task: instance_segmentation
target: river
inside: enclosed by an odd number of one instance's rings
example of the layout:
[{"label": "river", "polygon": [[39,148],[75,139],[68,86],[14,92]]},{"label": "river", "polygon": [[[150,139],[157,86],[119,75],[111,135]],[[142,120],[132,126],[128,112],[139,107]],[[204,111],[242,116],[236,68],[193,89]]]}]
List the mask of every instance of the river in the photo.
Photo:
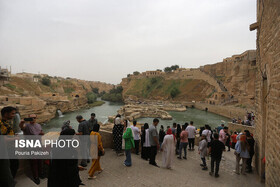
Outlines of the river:
[{"label": "river", "polygon": [[[51,120],[42,126],[44,132],[56,131],[60,131],[62,125],[64,121],[69,120],[71,121],[71,125],[76,131],[78,127],[78,123],[76,120],[76,115],[82,115],[85,119],[89,119],[91,113],[95,113],[97,120],[103,123],[107,122],[108,116],[116,115],[118,111],[123,104],[121,103],[114,103],[105,101],[103,105],[90,108],[91,109],[83,109],[68,113],[65,114],[61,117],[57,117]],[[171,120],[160,120],[160,125],[163,125],[166,129],[167,125],[172,126],[173,121],[182,125],[186,122],[194,121],[194,125],[198,128],[205,124],[209,124],[213,128],[217,127],[222,123],[226,123],[232,120],[231,119],[209,112],[202,111],[194,108],[189,108],[184,112],[179,112],[171,111],[169,112],[173,119]],[[141,123],[145,123],[152,124],[153,118],[141,118],[136,121]]]}]

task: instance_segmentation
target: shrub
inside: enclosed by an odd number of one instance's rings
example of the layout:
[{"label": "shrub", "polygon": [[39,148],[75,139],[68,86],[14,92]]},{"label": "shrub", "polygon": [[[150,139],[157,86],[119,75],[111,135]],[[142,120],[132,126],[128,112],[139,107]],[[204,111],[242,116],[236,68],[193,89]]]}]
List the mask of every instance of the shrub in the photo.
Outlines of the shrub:
[{"label": "shrub", "polygon": [[92,88],[92,92],[96,94],[99,94],[99,88]]},{"label": "shrub", "polygon": [[42,80],[42,84],[46,86],[50,86],[51,84],[51,82],[49,78],[47,77],[43,77]]},{"label": "shrub", "polygon": [[16,86],[8,83],[9,84],[4,84],[4,86],[12,90],[15,90],[16,88]]},{"label": "shrub", "polygon": [[180,93],[179,89],[177,88],[173,88],[170,93],[171,97],[174,98]]},{"label": "shrub", "polygon": [[151,79],[151,84],[156,84],[158,81],[159,80],[155,77]]},{"label": "shrub", "polygon": [[97,99],[97,96],[92,92],[90,92],[86,94],[87,99],[89,104],[90,104],[94,103]]}]

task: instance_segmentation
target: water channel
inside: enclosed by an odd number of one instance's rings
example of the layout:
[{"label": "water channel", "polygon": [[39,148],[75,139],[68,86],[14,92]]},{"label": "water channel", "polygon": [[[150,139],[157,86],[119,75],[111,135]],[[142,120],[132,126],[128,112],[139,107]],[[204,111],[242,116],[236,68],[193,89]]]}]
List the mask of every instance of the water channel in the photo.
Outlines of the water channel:
[{"label": "water channel", "polygon": [[[114,103],[105,101],[103,105],[90,108],[91,109],[83,109],[68,113],[63,114],[61,117],[57,117],[51,120],[42,126],[44,132],[56,131],[60,131],[62,125],[64,121],[69,120],[71,121],[71,125],[76,131],[78,127],[78,123],[75,119],[77,115],[82,115],[85,119],[89,119],[91,113],[95,113],[98,121],[103,123],[107,122],[108,116],[116,115],[118,109],[124,104],[120,103]],[[205,124],[209,124],[213,128],[217,127],[222,123],[226,123],[232,120],[231,119],[209,112],[202,111],[194,108],[189,108],[184,112],[176,112],[172,111],[168,113],[174,118],[171,120],[160,120],[160,125],[162,125],[166,128],[168,126],[172,126],[173,121],[182,125],[186,122],[194,121],[194,125],[198,128]],[[142,118],[137,120],[138,122],[152,124],[153,118]]]}]

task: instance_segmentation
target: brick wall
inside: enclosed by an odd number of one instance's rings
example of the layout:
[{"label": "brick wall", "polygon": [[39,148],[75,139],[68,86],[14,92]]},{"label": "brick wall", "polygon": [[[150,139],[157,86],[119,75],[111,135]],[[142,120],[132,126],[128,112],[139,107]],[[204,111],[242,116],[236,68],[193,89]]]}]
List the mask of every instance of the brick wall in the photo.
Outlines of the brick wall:
[{"label": "brick wall", "polygon": [[[280,182],[280,137],[280,86],[280,11],[280,0],[258,0],[257,13],[258,28],[257,33],[257,64],[258,70],[256,80],[256,159],[256,165],[260,176],[265,170],[266,182],[266,186],[279,186]],[[261,165],[261,159],[265,156],[266,158],[266,165]]]}]

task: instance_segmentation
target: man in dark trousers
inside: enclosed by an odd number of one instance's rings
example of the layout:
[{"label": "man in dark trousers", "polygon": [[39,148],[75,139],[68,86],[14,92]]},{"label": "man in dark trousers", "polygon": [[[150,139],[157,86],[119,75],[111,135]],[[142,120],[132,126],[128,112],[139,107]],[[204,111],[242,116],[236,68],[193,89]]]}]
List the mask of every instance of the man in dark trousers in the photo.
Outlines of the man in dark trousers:
[{"label": "man in dark trousers", "polygon": [[211,152],[211,170],[209,174],[212,176],[214,172],[214,164],[216,164],[215,173],[215,177],[219,177],[218,171],[219,173],[219,167],[223,151],[225,151],[225,145],[220,141],[219,140],[219,136],[216,132],[214,135],[214,139],[211,143],[209,149],[209,155]]},{"label": "man in dark trousers", "polygon": [[78,129],[78,133],[75,134],[80,135],[80,139],[82,143],[81,146],[82,157],[81,166],[86,167],[87,167],[87,163],[89,163],[90,162],[89,157],[89,142],[90,144],[89,137],[90,133],[88,121],[87,121],[80,115],[79,114],[76,118],[76,119],[79,123]]},{"label": "man in dark trousers", "polygon": [[150,159],[149,164],[153,165],[157,167],[159,167],[155,161],[157,152],[160,148],[159,140],[159,136],[158,133],[157,128],[156,128],[159,122],[159,121],[156,117],[153,121],[153,125],[151,127],[150,125],[149,132],[149,139],[151,147],[150,155]]}]

